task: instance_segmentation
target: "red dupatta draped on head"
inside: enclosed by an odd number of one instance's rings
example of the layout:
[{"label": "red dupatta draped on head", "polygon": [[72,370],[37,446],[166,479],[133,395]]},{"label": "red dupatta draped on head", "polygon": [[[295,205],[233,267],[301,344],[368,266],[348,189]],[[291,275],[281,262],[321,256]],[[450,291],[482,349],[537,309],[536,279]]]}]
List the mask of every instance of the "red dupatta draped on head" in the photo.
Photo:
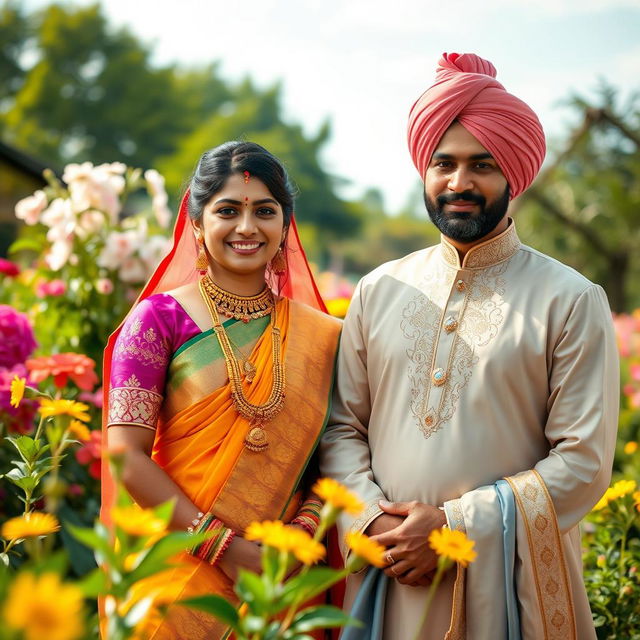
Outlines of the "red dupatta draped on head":
[{"label": "red dupatta draped on head", "polygon": [[[187,207],[190,192],[188,188],[181,202],[178,216],[174,227],[172,247],[168,254],[160,263],[144,287],[129,313],[133,310],[138,303],[154,294],[168,291],[188,283],[197,281],[199,277],[195,265],[198,248],[189,219]],[[279,276],[268,271],[267,281],[273,290],[281,295],[326,312],[326,308],[317,288],[297,232],[295,221],[292,215],[284,249],[287,266],[286,272]],[[109,338],[104,353],[103,376],[103,399],[102,444],[103,453],[107,451],[107,431],[106,427],[111,365],[114,346],[123,324],[124,320]],[[114,500],[114,485],[108,464],[103,463],[101,473],[101,491],[102,495],[101,518],[106,523],[110,522],[109,510]]]}]

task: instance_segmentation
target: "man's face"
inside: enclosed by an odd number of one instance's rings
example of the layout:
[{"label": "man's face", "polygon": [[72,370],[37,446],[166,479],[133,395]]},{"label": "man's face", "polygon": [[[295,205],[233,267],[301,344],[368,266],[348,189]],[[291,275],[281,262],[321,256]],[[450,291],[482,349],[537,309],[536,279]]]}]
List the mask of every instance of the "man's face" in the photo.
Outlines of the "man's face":
[{"label": "man's face", "polygon": [[495,160],[476,138],[459,123],[453,123],[445,133],[434,153],[426,171],[424,197],[429,217],[444,236],[465,243],[475,242],[492,232],[506,215],[509,202],[509,190],[507,181]]}]

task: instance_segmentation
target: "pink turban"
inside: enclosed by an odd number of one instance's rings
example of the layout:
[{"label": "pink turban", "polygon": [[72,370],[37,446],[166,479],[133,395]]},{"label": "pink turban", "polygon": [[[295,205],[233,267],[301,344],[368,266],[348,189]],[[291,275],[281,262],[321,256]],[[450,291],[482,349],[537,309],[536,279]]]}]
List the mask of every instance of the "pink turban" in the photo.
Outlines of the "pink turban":
[{"label": "pink turban", "polygon": [[527,189],[537,174],[544,158],[546,148],[543,129],[537,117],[528,105],[518,98],[508,93],[496,79],[496,69],[490,62],[474,54],[444,53],[439,62],[435,84],[425,91],[412,107],[409,115],[408,142],[413,162],[423,179],[432,155],[444,133],[455,119],[459,121],[493,156],[507,179],[510,189],[510,197],[514,198]]}]

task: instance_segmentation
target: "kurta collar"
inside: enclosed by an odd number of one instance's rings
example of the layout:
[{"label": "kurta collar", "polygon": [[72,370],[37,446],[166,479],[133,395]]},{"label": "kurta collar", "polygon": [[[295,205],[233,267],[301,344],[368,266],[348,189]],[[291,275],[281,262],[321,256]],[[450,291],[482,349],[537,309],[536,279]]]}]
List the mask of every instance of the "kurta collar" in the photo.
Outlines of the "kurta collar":
[{"label": "kurta collar", "polygon": [[508,259],[515,254],[521,244],[520,240],[517,234],[513,220],[509,218],[509,227],[499,235],[475,246],[467,252],[461,265],[458,250],[442,235],[440,245],[443,258],[447,264],[457,269],[479,269],[492,266]]}]

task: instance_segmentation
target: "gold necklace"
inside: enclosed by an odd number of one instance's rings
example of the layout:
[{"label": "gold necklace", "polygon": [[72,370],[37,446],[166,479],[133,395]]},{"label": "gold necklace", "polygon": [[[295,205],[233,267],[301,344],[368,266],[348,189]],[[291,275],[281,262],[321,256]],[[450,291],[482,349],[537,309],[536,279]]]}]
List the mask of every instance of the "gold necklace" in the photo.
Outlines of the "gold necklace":
[{"label": "gold necklace", "polygon": [[207,295],[226,317],[235,319],[247,323],[252,319],[260,318],[270,314],[275,305],[273,294],[271,290],[266,284],[263,290],[259,294],[252,296],[240,296],[225,290],[218,286],[211,278],[209,274],[205,274],[200,281],[203,288]]},{"label": "gold necklace", "polygon": [[276,311],[274,303],[271,318],[272,342],[273,380],[270,396],[264,405],[253,405],[246,397],[242,388],[242,377],[241,370],[226,332],[220,321],[219,315],[215,305],[208,293],[204,284],[205,276],[199,282],[200,292],[209,310],[213,323],[213,328],[223,353],[231,388],[232,401],[239,414],[249,421],[250,425],[244,440],[244,446],[253,451],[259,452],[264,450],[268,447],[268,443],[264,425],[274,418],[283,408],[285,395],[285,373],[283,364],[281,360],[281,334],[276,322]]}]

